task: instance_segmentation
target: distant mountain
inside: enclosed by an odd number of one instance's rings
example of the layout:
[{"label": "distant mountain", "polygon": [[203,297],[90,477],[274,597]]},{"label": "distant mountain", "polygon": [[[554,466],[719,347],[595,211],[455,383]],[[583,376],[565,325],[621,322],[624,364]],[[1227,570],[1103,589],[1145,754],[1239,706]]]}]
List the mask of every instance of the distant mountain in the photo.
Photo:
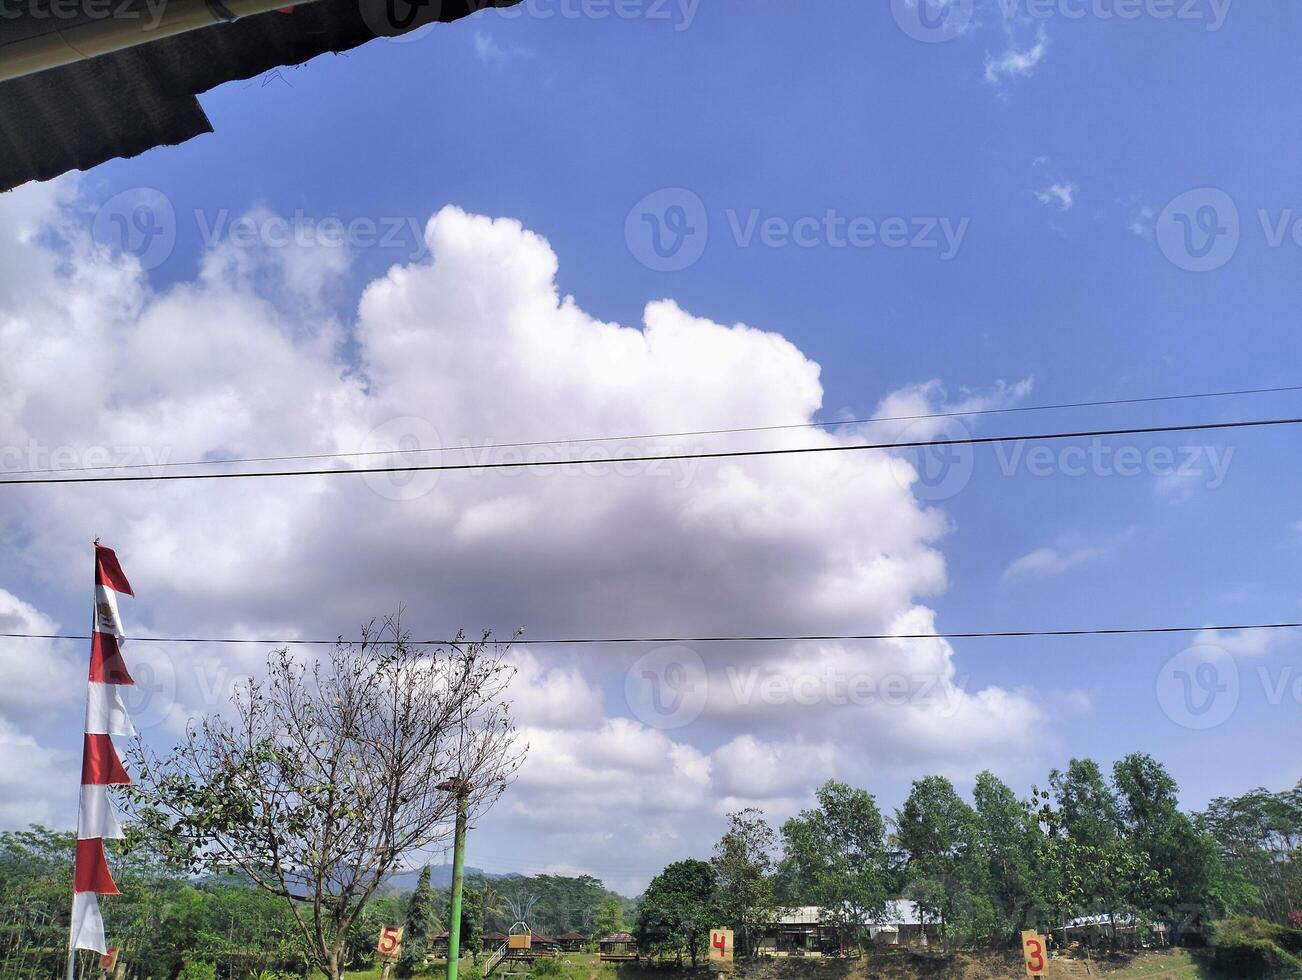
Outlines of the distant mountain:
[{"label": "distant mountain", "polygon": [[[415,888],[420,874],[420,868],[391,876],[385,884],[388,889],[394,891],[410,891]],[[453,874],[452,864],[431,865],[431,884],[434,889],[448,889],[451,885]],[[465,867],[466,878],[479,877],[491,879],[501,878],[506,876],[486,872],[479,868]]]}]

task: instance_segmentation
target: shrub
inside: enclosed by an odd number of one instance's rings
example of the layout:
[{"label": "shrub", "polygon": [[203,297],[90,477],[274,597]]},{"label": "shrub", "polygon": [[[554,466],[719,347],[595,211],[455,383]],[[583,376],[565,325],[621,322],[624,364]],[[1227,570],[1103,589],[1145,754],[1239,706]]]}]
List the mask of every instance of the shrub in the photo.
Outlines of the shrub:
[{"label": "shrub", "polygon": [[186,961],[178,976],[178,980],[218,980],[218,974],[216,965],[201,961]]},{"label": "shrub", "polygon": [[1302,978],[1302,965],[1293,954],[1302,948],[1302,932],[1248,917],[1244,917],[1216,924],[1214,941],[1215,947],[1214,959],[1216,966],[1227,975],[1237,978]]},{"label": "shrub", "polygon": [[560,976],[564,972],[559,961],[552,959],[538,959],[532,963],[530,972],[533,977],[549,977]]}]

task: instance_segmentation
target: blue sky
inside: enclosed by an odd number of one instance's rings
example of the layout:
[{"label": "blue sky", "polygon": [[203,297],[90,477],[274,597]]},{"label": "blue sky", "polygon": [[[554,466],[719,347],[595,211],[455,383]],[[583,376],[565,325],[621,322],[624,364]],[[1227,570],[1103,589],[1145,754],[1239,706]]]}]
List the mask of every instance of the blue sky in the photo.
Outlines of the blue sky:
[{"label": "blue sky", "polygon": [[[558,287],[595,319],[639,325],[646,303],[668,297],[691,315],[778,332],[821,368],[822,419],[871,415],[891,393],[937,379],[927,403],[946,408],[1030,380],[1008,406],[1298,384],[1301,247],[1290,230],[1302,217],[1298,178],[1302,139],[1282,80],[1292,74],[1298,13],[1290,5],[1187,4],[1076,2],[1009,9],[978,0],[959,36],[934,44],[909,36],[907,3],[631,2],[628,18],[591,16],[605,4],[528,0],[524,12],[488,12],[406,42],[385,41],[214,91],[202,99],[216,134],[101,167],[79,179],[82,215],[129,188],[156,188],[175,208],[176,248],[147,277],[159,295],[195,280],[205,245],[200,224],[254,210],[418,228],[444,206],[516,220],[548,241],[559,259]],[[1070,476],[1057,446],[1044,477],[1019,462],[1010,475],[990,448],[975,451],[970,477],[933,502],[948,529],[936,543],[948,569],[945,587],[924,596],[939,630],[1149,625],[1298,620],[1302,536],[1297,432],[1274,429],[1212,436],[1141,437],[1126,443],[1142,452],[1165,445],[1194,476],[1164,478],[1162,458],[1129,477],[1110,469]],[[955,641],[953,664],[977,686],[1023,691],[1044,713],[1024,734],[1035,746],[1011,780],[1021,789],[1074,754],[1109,761],[1130,750],[1147,750],[1171,766],[1191,806],[1263,783],[1278,789],[1302,776],[1296,758],[1302,645],[1283,637],[1265,649],[1232,637],[1240,701],[1220,725],[1195,731],[1162,709],[1188,637]],[[995,416],[965,423],[978,435],[1299,415],[1297,394]],[[410,258],[417,241],[405,230],[399,247],[354,247],[351,263],[321,281],[324,308],[351,325],[363,285]],[[638,202],[651,202],[649,221],[677,222],[664,208],[682,205],[700,258],[672,272],[650,268]],[[931,247],[837,246],[827,216],[842,229],[895,219]],[[59,586],[15,580],[0,585],[72,623],[79,596]],[[1205,230],[1238,215],[1238,241],[1199,272]],[[902,799],[908,780],[893,770],[869,786],[890,806]],[[590,671],[614,716],[623,675]],[[575,864],[622,873],[619,860],[594,847]],[[603,434],[603,417],[595,413],[555,436]],[[803,219],[811,247],[770,244]],[[721,738],[708,724],[683,736],[706,751]],[[506,416],[497,429],[465,435],[512,439]],[[749,434],[710,444],[765,445]],[[790,630],[821,630],[814,613]],[[854,521],[888,520],[866,506]]]}]

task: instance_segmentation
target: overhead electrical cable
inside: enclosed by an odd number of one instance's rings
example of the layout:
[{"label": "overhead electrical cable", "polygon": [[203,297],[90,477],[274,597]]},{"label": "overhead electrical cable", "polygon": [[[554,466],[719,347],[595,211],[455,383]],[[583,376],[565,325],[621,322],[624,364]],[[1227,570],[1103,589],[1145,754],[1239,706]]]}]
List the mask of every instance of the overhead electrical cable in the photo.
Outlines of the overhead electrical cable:
[{"label": "overhead electrical cable", "polygon": [[717,451],[587,459],[531,460],[431,464],[349,468],[177,474],[1,478],[0,486],[219,480],[456,471],[549,468],[564,466],[768,457],[918,448],[970,446],[1017,442],[1050,441],[1152,434],[1220,431],[1301,425],[1302,418],[1280,418],[1245,421],[1140,427],[878,443],[860,443],[768,449]]},{"label": "overhead electrical cable", "polygon": [[1295,392],[1302,391],[1300,385],[1071,402],[1040,405],[968,410],[935,413],[822,421],[611,436],[598,436],[501,443],[495,442],[462,446],[383,449],[365,451],[222,458],[128,464],[117,466],[84,466],[3,471],[0,475],[14,476],[82,472],[109,469],[121,470],[173,468],[187,466],[209,466],[404,455],[421,453],[464,452],[616,442],[627,442],[700,436],[822,428],[894,422],[902,422],[1113,406]]},{"label": "overhead electrical cable", "polygon": [[[1210,633],[1269,630],[1274,631],[1302,628],[1302,622],[1271,622],[1230,625],[1166,626],[1029,630],[955,631],[928,633],[900,633],[668,636],[520,638],[500,641],[505,646],[541,646],[617,644],[734,643],[870,641],[1055,637],[1067,637]],[[361,643],[362,640],[330,639],[181,637],[132,636],[129,642],[213,644],[332,646],[338,643]],[[365,640],[369,645],[392,646],[401,642],[409,646],[442,646],[473,642],[463,639],[400,640]],[[87,640],[89,635],[0,632],[0,639]]]}]

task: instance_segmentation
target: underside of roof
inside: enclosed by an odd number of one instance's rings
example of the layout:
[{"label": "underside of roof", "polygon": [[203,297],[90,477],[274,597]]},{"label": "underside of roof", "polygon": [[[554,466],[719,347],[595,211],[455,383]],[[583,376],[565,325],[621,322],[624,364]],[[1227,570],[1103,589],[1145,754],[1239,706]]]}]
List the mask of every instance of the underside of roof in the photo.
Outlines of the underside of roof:
[{"label": "underside of roof", "polygon": [[[276,11],[199,29],[0,83],[0,190],[7,190],[30,180],[46,180],[73,169],[85,170],[115,157],[131,157],[158,146],[176,145],[213,129],[196,96],[226,81],[250,78],[281,66],[298,64],[324,53],[346,51],[377,37],[406,33],[431,23],[455,21],[481,8],[511,6],[520,0],[419,0],[401,13],[400,28],[385,30],[398,0],[317,0],[282,12]],[[0,23],[0,46],[9,24]]]}]

